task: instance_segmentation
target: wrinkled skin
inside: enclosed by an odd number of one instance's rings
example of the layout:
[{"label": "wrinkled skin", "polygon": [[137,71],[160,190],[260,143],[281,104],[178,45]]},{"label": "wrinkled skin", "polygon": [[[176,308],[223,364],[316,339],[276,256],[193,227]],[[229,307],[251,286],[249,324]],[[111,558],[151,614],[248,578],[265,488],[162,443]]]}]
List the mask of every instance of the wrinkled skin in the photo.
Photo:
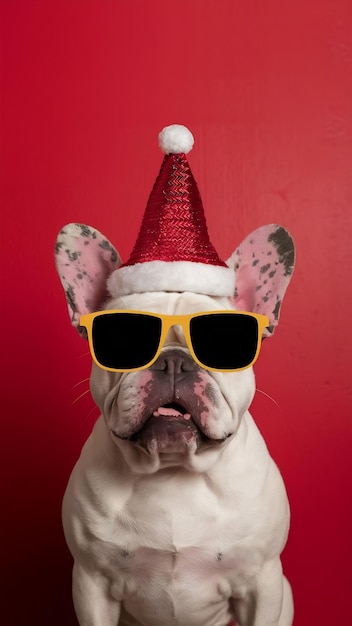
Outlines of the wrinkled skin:
[{"label": "wrinkled skin", "polygon": [[[184,464],[187,457],[190,469],[198,463],[199,452],[205,448],[216,448],[237,430],[241,417],[251,402],[255,387],[252,368],[241,372],[224,375],[202,369],[195,363],[189,354],[181,328],[173,327],[170,331],[160,356],[150,369],[131,373],[113,373],[105,371],[94,365],[91,378],[92,396],[104,415],[108,429],[117,445],[119,439],[130,441],[136,455],[140,454],[142,459],[163,467],[165,454],[180,455],[180,462]],[[134,309],[171,314],[182,314],[219,308],[219,302],[206,296],[190,294],[170,294],[154,293],[125,296],[109,305],[113,308]],[[178,405],[178,411],[191,417],[163,415],[170,412],[161,410],[158,418],[152,415],[158,408],[171,404]],[[230,308],[230,300],[223,298],[222,307]]]}]

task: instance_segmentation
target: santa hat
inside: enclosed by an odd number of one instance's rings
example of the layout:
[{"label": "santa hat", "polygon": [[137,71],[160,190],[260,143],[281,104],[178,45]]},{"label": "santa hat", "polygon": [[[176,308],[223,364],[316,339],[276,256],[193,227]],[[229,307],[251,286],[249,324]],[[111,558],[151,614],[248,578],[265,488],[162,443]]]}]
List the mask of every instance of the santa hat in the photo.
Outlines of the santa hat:
[{"label": "santa hat", "polygon": [[215,296],[233,296],[235,289],[235,272],[221,260],[209,239],[203,206],[197,185],[185,155],[193,148],[194,138],[186,127],[179,125],[172,125],[163,129],[159,135],[159,146],[165,155],[157,178],[149,198],[135,245],[128,261],[113,272],[108,281],[108,288],[113,297],[139,292],[156,291],[182,292],[187,291]]}]

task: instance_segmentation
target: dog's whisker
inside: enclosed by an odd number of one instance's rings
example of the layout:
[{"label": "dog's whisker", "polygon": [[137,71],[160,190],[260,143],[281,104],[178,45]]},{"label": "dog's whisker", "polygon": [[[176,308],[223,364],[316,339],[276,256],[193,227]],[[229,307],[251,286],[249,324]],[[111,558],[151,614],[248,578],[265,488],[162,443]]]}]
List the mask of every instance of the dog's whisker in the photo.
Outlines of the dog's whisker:
[{"label": "dog's whisker", "polygon": [[78,356],[77,359],[81,359],[85,357],[90,356],[90,352],[88,351]]},{"label": "dog's whisker", "polygon": [[256,391],[262,394],[272,401],[276,406],[280,406],[279,405],[274,398],[265,392],[258,388],[256,388]]},{"label": "dog's whisker", "polygon": [[[89,386],[85,391],[76,398],[75,399],[71,404],[71,406],[72,406],[78,402],[79,400],[91,392]],[[94,403],[93,406],[83,420],[83,423],[86,423],[91,415],[94,411],[96,408],[98,411],[98,408]],[[73,386],[73,389],[77,388],[80,385],[90,380],[89,378],[85,378],[80,381]]]},{"label": "dog's whisker", "polygon": [[80,399],[89,393],[90,393],[90,389],[89,388],[86,390],[81,394],[74,400],[73,401],[71,405],[72,406],[77,403]]},{"label": "dog's whisker", "polygon": [[83,383],[88,381],[91,379],[88,377],[86,378],[85,378],[78,382],[73,386],[73,390],[74,389]]},{"label": "dog's whisker", "polygon": [[94,404],[92,408],[86,416],[83,421],[85,423],[87,423],[88,420],[92,414],[95,410],[98,410],[98,407],[95,405]]}]

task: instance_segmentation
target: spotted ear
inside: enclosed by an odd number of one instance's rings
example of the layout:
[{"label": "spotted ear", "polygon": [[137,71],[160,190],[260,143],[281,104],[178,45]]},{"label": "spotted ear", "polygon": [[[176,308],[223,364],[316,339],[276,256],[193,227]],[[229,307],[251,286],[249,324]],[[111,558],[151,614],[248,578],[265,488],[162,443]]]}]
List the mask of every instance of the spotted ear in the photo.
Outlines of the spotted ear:
[{"label": "spotted ear", "polygon": [[55,251],[56,267],[65,292],[71,323],[78,328],[81,315],[101,309],[108,298],[108,294],[106,286],[107,279],[113,271],[121,264],[121,260],[117,252],[110,242],[98,230],[83,224],[72,223],[65,226],[60,232],[57,238]]},{"label": "spotted ear", "polygon": [[237,309],[260,313],[268,316],[270,321],[269,327],[264,331],[264,336],[271,336],[278,322],[280,309],[283,297],[291,278],[293,272],[295,256],[293,239],[286,229],[276,224],[270,224],[259,228],[249,235],[234,252],[226,263],[235,270],[236,276],[235,305]]}]

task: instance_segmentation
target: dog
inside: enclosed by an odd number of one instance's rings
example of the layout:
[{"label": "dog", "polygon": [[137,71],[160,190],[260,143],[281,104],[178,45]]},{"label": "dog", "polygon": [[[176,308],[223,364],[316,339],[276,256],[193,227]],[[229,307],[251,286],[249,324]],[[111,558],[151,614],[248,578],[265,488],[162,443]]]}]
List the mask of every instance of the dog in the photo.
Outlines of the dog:
[{"label": "dog", "polygon": [[[180,325],[170,327],[158,358],[146,369],[128,372],[106,371],[93,362],[90,382],[91,394],[101,413],[70,477],[63,501],[63,523],[66,540],[73,557],[73,600],[80,626],[226,626],[234,620],[238,626],[291,626],[293,618],[293,600],[290,586],[282,571],[280,556],[288,536],[290,511],[283,480],[248,409],[255,393],[255,380],[252,367],[225,373],[203,369],[192,357]],[[270,225],[259,228],[246,238],[226,263],[236,274],[236,290],[233,297],[213,296],[189,292],[148,292],[109,297],[109,279],[122,262],[113,246],[97,229],[81,224],[69,224],[59,233],[56,249],[57,267],[66,295],[71,321],[84,337],[85,329],[79,325],[80,315],[103,310],[134,310],[166,315],[187,315],[200,312],[238,310],[262,313],[270,318],[262,336],[270,337],[278,321],[282,299],[292,274],[294,259],[293,239],[282,226]]]}]

